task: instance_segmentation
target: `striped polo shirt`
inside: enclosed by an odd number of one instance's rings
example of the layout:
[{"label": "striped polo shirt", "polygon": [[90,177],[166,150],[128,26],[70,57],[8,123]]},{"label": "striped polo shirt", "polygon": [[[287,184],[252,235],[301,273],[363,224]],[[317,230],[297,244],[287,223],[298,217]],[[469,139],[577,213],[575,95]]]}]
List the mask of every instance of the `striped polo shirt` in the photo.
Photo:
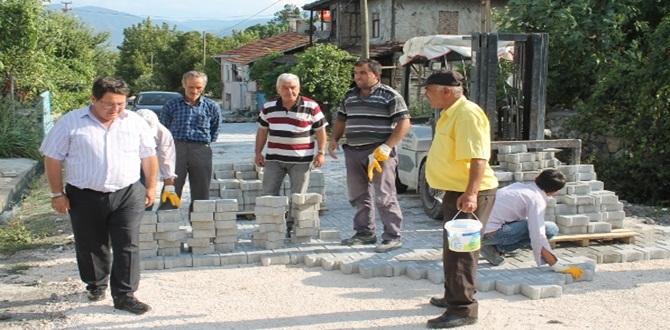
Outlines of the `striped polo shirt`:
[{"label": "striped polo shirt", "polygon": [[354,87],[348,90],[345,95],[341,106],[337,113],[337,119],[346,121],[345,134],[348,144],[352,146],[360,146],[385,143],[392,133],[397,122],[401,120],[411,118],[405,102],[401,95],[391,87],[378,82],[376,85],[371,88],[371,94],[366,98],[361,98],[359,87]]},{"label": "striped polo shirt", "polygon": [[304,96],[299,96],[297,102],[291,109],[287,109],[283,106],[280,98],[266,102],[261,109],[258,119],[259,126],[269,130],[268,135],[265,160],[273,160],[298,163],[311,162],[314,156],[315,142],[315,131],[326,128],[327,123],[318,103]]}]

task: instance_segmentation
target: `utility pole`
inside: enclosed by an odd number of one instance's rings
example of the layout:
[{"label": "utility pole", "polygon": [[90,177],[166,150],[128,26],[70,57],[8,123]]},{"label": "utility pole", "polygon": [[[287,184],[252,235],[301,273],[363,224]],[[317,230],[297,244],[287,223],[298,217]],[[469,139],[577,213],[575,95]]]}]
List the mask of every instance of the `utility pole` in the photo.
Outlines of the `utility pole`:
[{"label": "utility pole", "polygon": [[70,6],[68,5],[72,4],[72,1],[61,1],[61,4],[65,5],[63,6],[65,7],[61,10],[65,13],[66,13],[71,10],[73,9],[68,7]]},{"label": "utility pole", "polygon": [[491,5],[490,0],[481,0],[480,19],[481,24],[480,28],[481,32],[491,32]]},{"label": "utility pole", "polygon": [[369,58],[369,43],[370,37],[368,8],[367,4],[367,0],[360,0],[361,14],[361,28],[362,36],[361,40],[362,52],[362,58]]},{"label": "utility pole", "polygon": [[203,31],[203,65],[202,69],[203,73],[205,71],[206,59],[206,33],[207,32]]}]

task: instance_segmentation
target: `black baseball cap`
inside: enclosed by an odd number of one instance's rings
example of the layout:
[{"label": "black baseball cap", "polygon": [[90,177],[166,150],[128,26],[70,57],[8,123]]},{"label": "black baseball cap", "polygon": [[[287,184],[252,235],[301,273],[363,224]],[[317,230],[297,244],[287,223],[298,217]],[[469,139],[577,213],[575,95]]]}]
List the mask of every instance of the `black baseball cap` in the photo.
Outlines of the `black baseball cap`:
[{"label": "black baseball cap", "polygon": [[425,86],[433,84],[437,85],[450,86],[463,86],[463,78],[462,74],[457,71],[448,70],[450,71],[437,72],[431,75],[422,83],[418,86]]}]

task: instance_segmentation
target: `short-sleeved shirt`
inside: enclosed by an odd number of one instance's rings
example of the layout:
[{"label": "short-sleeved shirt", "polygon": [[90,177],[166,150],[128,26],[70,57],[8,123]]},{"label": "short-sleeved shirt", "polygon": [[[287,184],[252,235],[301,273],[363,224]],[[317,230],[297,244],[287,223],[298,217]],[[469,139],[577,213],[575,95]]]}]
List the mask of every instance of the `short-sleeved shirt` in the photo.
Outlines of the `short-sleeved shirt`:
[{"label": "short-sleeved shirt", "polygon": [[88,106],[65,114],[58,120],[43,141],[40,150],[43,155],[64,162],[67,183],[81,189],[88,189],[104,192],[113,192],[126,187],[138,181],[140,177],[141,159],[155,155],[156,151],[156,144],[150,128],[144,119],[131,111],[124,111],[113,121],[109,127],[105,127],[90,111]]},{"label": "short-sleeved shirt", "polygon": [[176,151],[173,138],[169,130],[160,123],[157,123],[157,132],[155,139],[157,146],[157,154],[159,169],[159,173],[162,179],[173,179],[177,177],[175,172],[176,160]]},{"label": "short-sleeved shirt", "polygon": [[371,94],[365,98],[361,98],[359,87],[354,87],[348,90],[345,95],[341,106],[337,113],[337,119],[346,121],[345,134],[348,144],[352,146],[361,146],[373,144],[383,144],[391,135],[397,122],[405,119],[409,119],[410,115],[405,102],[401,95],[391,87],[378,83],[371,88]]},{"label": "short-sleeved shirt", "polygon": [[327,123],[318,103],[304,96],[299,96],[295,105],[287,110],[282,104],[281,98],[267,102],[263,106],[257,119],[259,126],[269,130],[268,134],[267,147],[265,159],[286,162],[303,163],[312,161],[314,156],[315,142],[315,131],[325,129]]},{"label": "short-sleeved shirt", "polygon": [[[478,105],[462,97],[450,107],[441,111],[440,117],[436,124],[435,135],[428,153],[426,164],[426,179],[432,188],[449,191],[464,192],[468,184],[471,159],[489,159],[491,155],[490,130],[488,118]],[[498,182],[491,167],[487,163],[479,190],[486,190],[498,187]]]},{"label": "short-sleeved shirt", "polygon": [[183,96],[172,100],[165,104],[160,114],[160,122],[172,132],[173,140],[185,142],[208,143],[217,141],[220,121],[220,106],[215,102],[203,96],[202,95],[194,105],[189,104]]},{"label": "short-sleeved shirt", "polygon": [[484,232],[486,233],[493,232],[500,229],[504,224],[517,221],[526,221],[528,226],[529,234],[534,257],[539,267],[542,263],[541,250],[542,246],[548,251],[553,254],[553,252],[546,236],[545,223],[545,214],[548,197],[545,192],[538,187],[535,183],[526,184],[522,183],[514,183],[500,189],[496,193],[496,198]]}]

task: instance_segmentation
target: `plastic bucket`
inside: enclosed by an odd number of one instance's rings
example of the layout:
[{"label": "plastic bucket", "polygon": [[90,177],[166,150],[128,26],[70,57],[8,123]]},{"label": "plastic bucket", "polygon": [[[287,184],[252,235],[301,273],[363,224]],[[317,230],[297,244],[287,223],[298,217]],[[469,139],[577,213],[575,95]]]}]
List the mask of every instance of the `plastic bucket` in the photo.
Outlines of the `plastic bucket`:
[{"label": "plastic bucket", "polygon": [[481,235],[482,223],[476,220],[464,219],[460,219],[458,220],[452,220],[445,223],[444,228],[446,229],[448,241],[449,249],[456,252],[470,252],[479,250],[481,243]]}]

